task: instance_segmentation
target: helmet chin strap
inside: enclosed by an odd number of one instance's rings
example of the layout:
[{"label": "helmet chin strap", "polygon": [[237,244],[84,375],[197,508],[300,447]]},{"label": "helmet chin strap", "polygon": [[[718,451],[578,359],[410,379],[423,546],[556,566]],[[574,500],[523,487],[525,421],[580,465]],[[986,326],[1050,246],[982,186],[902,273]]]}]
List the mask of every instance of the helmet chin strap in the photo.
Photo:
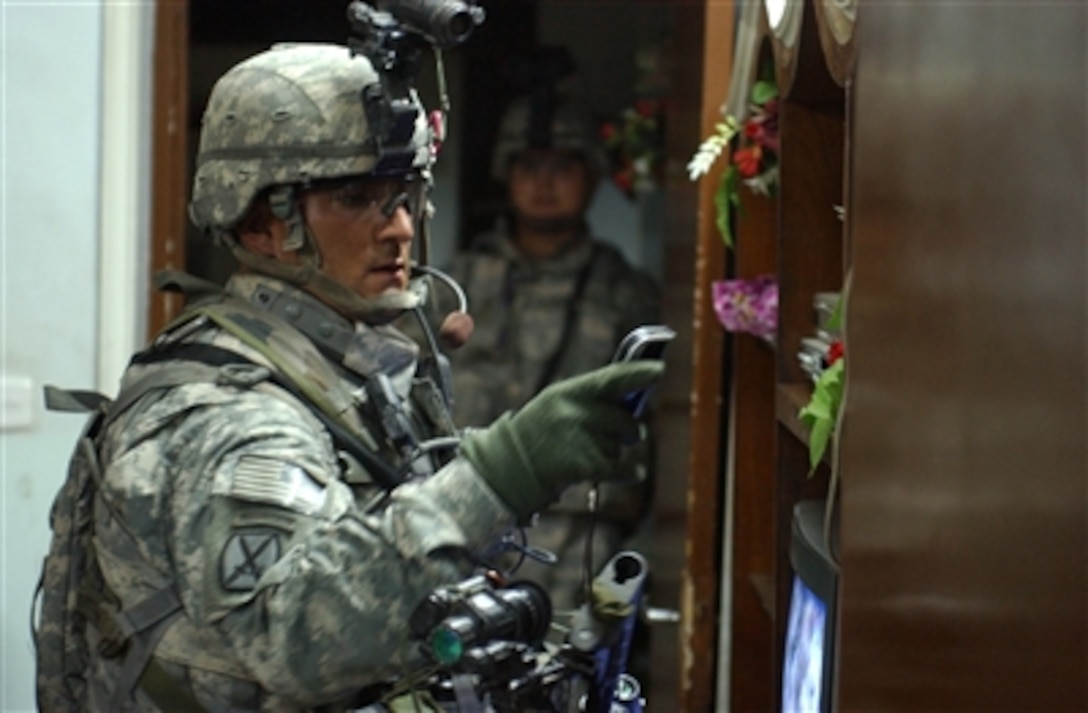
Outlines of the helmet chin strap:
[{"label": "helmet chin strap", "polygon": [[349,319],[375,326],[386,324],[394,320],[404,312],[418,306],[422,297],[412,290],[400,290],[390,291],[374,297],[364,298],[334,280],[316,266],[308,263],[293,265],[248,250],[240,245],[233,235],[223,238],[237,261],[254,272],[282,280],[310,293]]},{"label": "helmet chin strap", "polygon": [[283,185],[272,191],[269,198],[273,214],[287,223],[288,233],[283,245],[284,250],[298,252],[301,264],[291,264],[253,252],[242,246],[233,234],[224,235],[223,239],[238,262],[253,271],[285,281],[310,293],[349,319],[375,326],[386,324],[419,305],[422,300],[421,294],[410,290],[391,290],[374,297],[363,297],[336,281],[321,269],[321,261],[317,246],[294,200],[294,188]]}]

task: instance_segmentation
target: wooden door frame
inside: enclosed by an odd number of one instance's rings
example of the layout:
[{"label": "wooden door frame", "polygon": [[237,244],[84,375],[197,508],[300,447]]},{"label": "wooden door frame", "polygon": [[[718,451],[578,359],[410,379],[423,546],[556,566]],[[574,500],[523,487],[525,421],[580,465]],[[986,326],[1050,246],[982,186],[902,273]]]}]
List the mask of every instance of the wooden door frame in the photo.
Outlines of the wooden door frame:
[{"label": "wooden door frame", "polygon": [[[163,269],[184,270],[186,261],[187,198],[189,194],[187,165],[188,125],[189,0],[157,0],[155,9],[154,28],[153,73],[151,222],[149,265],[150,276]],[[156,335],[178,312],[182,304],[179,295],[157,291],[152,280],[148,299],[147,334]]]},{"label": "wooden door frame", "polygon": [[[712,282],[726,276],[726,251],[716,225],[715,195],[724,161],[716,164],[709,175],[699,179],[693,225],[696,243],[694,256],[692,373],[690,399],[691,451],[687,495],[687,527],[682,599],[681,656],[681,708],[692,713],[715,709],[718,641],[725,629],[721,614],[723,544],[722,527],[726,493],[725,484],[726,431],[723,416],[723,394],[727,383],[724,371],[724,332],[714,312],[711,291]],[[692,110],[696,111],[699,137],[709,136],[722,118],[721,107],[728,94],[732,71],[736,2],[702,1],[688,31],[701,33],[700,41],[688,44],[697,55],[687,57],[688,71],[699,72]]]}]

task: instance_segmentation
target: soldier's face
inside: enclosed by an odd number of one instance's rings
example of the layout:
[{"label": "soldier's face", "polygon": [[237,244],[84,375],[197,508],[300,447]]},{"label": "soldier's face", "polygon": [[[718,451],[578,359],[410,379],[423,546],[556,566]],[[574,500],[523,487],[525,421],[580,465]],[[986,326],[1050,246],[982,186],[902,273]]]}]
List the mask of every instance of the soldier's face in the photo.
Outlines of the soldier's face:
[{"label": "soldier's face", "polygon": [[404,290],[408,284],[410,249],[413,236],[413,224],[407,207],[401,204],[388,216],[383,212],[381,203],[369,203],[351,194],[351,187],[340,190],[308,192],[304,198],[303,210],[308,225],[319,250],[323,272],[365,299],[375,297],[389,290]]},{"label": "soldier's face", "polygon": [[582,215],[589,197],[590,179],[588,168],[578,154],[560,150],[530,150],[519,154],[510,164],[508,188],[512,207],[518,216],[533,221],[569,220]]},{"label": "soldier's face", "polygon": [[[404,182],[397,179],[377,179],[365,177],[335,181],[304,190],[301,196],[299,206],[320,256],[322,270],[334,280],[363,298],[373,298],[389,291],[404,290],[408,285],[410,252],[414,231],[410,210],[414,203],[394,201],[394,197],[411,195],[413,201],[418,201],[422,195],[417,186],[406,192]],[[251,235],[247,245],[286,263],[298,264],[300,260],[298,253],[283,250],[283,244],[288,236],[287,223],[273,218],[268,228],[265,242]]]}]

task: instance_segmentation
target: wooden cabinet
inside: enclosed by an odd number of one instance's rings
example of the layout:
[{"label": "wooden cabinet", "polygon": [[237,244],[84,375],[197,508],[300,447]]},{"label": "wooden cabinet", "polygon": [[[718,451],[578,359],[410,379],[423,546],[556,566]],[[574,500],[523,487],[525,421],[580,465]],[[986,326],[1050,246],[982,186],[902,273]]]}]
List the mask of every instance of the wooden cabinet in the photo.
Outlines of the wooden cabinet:
[{"label": "wooden cabinet", "polygon": [[731,397],[727,420],[729,430],[726,547],[730,564],[725,612],[728,635],[721,638],[721,676],[728,676],[728,701],[718,700],[717,710],[777,711],[791,578],[788,549],[792,510],[798,500],[827,496],[829,468],[825,463],[810,475],[806,428],[797,415],[812,393],[812,380],[797,361],[802,339],[816,335],[815,294],[840,291],[849,257],[840,209],[844,204],[848,122],[846,76],[833,77],[824,53],[816,14],[819,2],[790,5],[776,29],[764,14],[756,24],[759,40],[737,43],[757,53],[756,58],[736,59],[736,66],[749,65],[754,73],[772,65],[779,90],[779,178],[776,193],[768,198],[743,188],[729,268],[733,277],[750,278],[769,273],[776,277],[779,295],[777,336],[773,345],[748,334],[731,335]]},{"label": "wooden cabinet", "polygon": [[1086,494],[1088,414],[1088,282],[1086,189],[1088,185],[1088,49],[1088,4],[1070,3],[872,3],[860,7],[852,135],[852,285],[847,317],[849,363],[846,427],[840,440],[842,548],[839,709],[843,711],[1071,711],[1088,709],[1088,502]]},{"label": "wooden cabinet", "polygon": [[780,35],[765,26],[757,50],[774,58],[781,95],[780,185],[773,201],[746,195],[728,270],[740,277],[774,271],[779,285],[779,328],[774,348],[746,335],[730,336],[728,483],[726,490],[724,598],[718,711],[777,711],[789,581],[788,526],[794,502],[827,496],[830,468],[826,462],[809,478],[805,429],[796,416],[812,389],[796,358],[800,340],[814,330],[813,294],[851,284],[846,314],[847,389],[834,460],[842,484],[835,511],[841,528],[836,710],[1084,710],[1088,705],[1088,567],[1085,434],[1088,420],[1086,211],[1086,6],[1082,4],[860,3],[856,33],[843,35],[844,17],[819,13],[848,10],[850,3],[808,0],[795,6]]}]

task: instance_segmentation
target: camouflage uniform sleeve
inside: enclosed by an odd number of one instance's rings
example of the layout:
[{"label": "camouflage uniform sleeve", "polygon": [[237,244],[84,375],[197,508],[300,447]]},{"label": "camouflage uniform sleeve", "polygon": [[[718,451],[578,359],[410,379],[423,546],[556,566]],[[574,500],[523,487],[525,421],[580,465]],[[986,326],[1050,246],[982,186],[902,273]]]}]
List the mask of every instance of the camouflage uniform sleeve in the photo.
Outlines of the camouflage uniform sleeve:
[{"label": "camouflage uniform sleeve", "polygon": [[125,503],[140,504],[138,472],[153,468],[171,496],[135,519],[153,520],[157,509],[165,522],[166,560],[172,568],[188,615],[197,627],[215,627],[245,670],[268,691],[303,705],[312,705],[385,678],[418,655],[407,640],[407,620],[414,607],[436,587],[462,579],[468,572],[468,552],[487,544],[510,524],[511,515],[467,462],[457,458],[432,478],[400,486],[377,508],[363,512],[348,486],[336,479],[334,454],[327,435],[284,399],[254,390],[229,390],[210,384],[192,384],[175,390],[139,416],[147,438],[130,443],[110,467],[115,487],[129,491]]}]

